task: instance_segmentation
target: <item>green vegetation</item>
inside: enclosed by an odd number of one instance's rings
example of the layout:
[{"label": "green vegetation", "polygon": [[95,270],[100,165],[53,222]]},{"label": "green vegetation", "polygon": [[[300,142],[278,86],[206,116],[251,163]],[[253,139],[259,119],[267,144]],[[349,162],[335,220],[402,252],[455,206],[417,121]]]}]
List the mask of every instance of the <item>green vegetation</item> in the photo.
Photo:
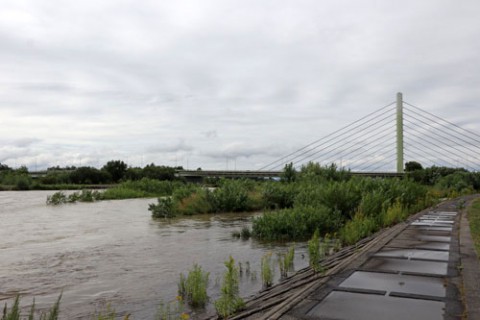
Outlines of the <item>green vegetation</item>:
[{"label": "green vegetation", "polygon": [[272,253],[267,253],[262,257],[261,262],[261,273],[262,283],[264,288],[268,288],[272,286],[273,285],[274,271],[273,265],[272,262]]},{"label": "green vegetation", "polygon": [[126,163],[120,160],[108,161],[101,169],[86,166],[78,167],[52,167],[47,169],[44,175],[37,177],[32,176],[29,172],[27,168],[23,166],[17,169],[13,169],[6,165],[0,163],[0,190],[65,190],[70,189],[75,190],[109,185],[127,181],[136,181],[146,179],[164,181],[172,181],[176,180],[175,173],[175,169],[182,169],[182,167],[175,168],[163,166],[158,166],[152,163],[143,168],[133,167],[128,167]]},{"label": "green vegetation", "polygon": [[[20,313],[20,297],[18,294],[15,299],[14,303],[10,311],[9,311],[6,303],[3,310],[3,314],[0,320],[18,320],[23,319]],[[48,313],[41,313],[39,320],[58,320],[60,302],[62,294],[60,295],[56,302],[52,307]],[[28,320],[35,320],[35,300],[34,300],[30,309]]]},{"label": "green vegetation", "polygon": [[468,217],[472,238],[477,252],[477,256],[479,256],[480,258],[480,199],[476,199],[468,209]]},{"label": "green vegetation", "polygon": [[[261,208],[261,201],[258,197],[255,182],[248,180],[220,180],[218,186],[213,190],[192,184],[183,185],[175,189],[172,193],[172,202],[171,211],[168,216],[201,214],[206,213],[229,212],[243,212],[257,210]],[[157,204],[150,205],[149,209],[154,217],[158,217],[157,210],[164,211],[163,199],[159,198]]]},{"label": "green vegetation", "polygon": [[175,300],[165,304],[162,300],[160,303],[156,313],[155,320],[187,320],[191,318],[185,311],[185,307],[181,296],[177,296]]},{"label": "green vegetation", "polygon": [[245,226],[239,231],[233,231],[232,233],[232,237],[236,238],[240,238],[243,240],[248,240],[251,236],[251,229],[246,226]]},{"label": "green vegetation", "polygon": [[288,250],[286,253],[279,253],[278,256],[278,261],[279,265],[280,273],[282,279],[287,278],[288,274],[289,271],[293,271],[294,269],[294,264],[295,248],[293,244]]},{"label": "green vegetation", "polygon": [[243,300],[239,295],[239,271],[235,264],[234,259],[230,256],[229,260],[225,262],[225,266],[227,269],[224,275],[221,288],[221,295],[219,299],[215,301],[214,305],[218,315],[225,319],[229,316],[233,314],[243,308],[245,304]]},{"label": "green vegetation", "polygon": [[253,220],[252,233],[254,237],[267,240],[306,240],[314,234],[315,230],[319,230],[320,236],[329,233],[338,233],[344,242],[349,244],[373,233],[381,228],[403,220],[410,214],[432,204],[432,197],[427,188],[408,179],[378,179],[350,177],[346,171],[336,171],[335,166],[321,167],[315,164],[310,164],[303,167],[297,176],[296,181],[288,184],[293,204],[291,208],[273,211],[268,211]]},{"label": "green vegetation", "polygon": [[318,272],[322,271],[321,268],[321,260],[323,259],[324,255],[325,254],[322,254],[320,242],[319,230],[317,229],[314,233],[312,237],[308,242],[308,246],[309,264],[312,269],[316,272]]},{"label": "green vegetation", "polygon": [[92,190],[85,189],[77,192],[72,193],[68,196],[62,191],[57,192],[50,196],[47,196],[47,204],[54,205],[79,202],[92,202],[102,200],[113,200],[139,198],[166,196],[170,196],[174,189],[184,185],[182,182],[174,181],[161,181],[145,178],[138,181],[126,181],[104,191]]},{"label": "green vegetation", "polygon": [[188,273],[187,277],[180,273],[180,279],[178,285],[178,293],[190,306],[195,307],[204,307],[208,301],[207,289],[208,285],[209,277],[209,272],[204,272],[200,266],[195,263],[193,267]]},{"label": "green vegetation", "polygon": [[[110,304],[108,304],[106,310],[107,311],[96,313],[93,318],[93,319],[98,320],[115,320],[120,316],[116,313],[115,309],[112,308]],[[130,315],[128,314],[121,319],[125,320],[129,320]]]}]

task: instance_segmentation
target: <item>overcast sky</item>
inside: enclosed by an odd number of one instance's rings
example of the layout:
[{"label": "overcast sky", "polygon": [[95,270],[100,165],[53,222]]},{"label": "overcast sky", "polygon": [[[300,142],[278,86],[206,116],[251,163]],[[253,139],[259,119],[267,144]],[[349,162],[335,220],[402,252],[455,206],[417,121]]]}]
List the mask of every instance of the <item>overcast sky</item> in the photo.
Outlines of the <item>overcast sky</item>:
[{"label": "overcast sky", "polygon": [[96,1],[36,0],[1,0],[0,5],[0,162],[15,167],[26,165],[33,170],[59,165],[83,165],[102,166],[107,160],[120,159],[135,167],[151,163],[209,169],[256,169],[393,101],[398,90],[403,92],[405,100],[427,111],[477,132],[480,121],[480,0],[447,1],[439,0],[392,1],[214,0],[181,1],[107,0]]}]

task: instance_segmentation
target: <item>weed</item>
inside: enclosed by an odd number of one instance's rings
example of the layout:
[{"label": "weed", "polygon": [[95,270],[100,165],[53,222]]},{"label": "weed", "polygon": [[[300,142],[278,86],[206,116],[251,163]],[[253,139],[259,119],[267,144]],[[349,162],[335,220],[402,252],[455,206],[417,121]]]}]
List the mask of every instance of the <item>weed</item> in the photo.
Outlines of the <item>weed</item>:
[{"label": "weed", "polygon": [[295,248],[293,244],[286,253],[279,253],[278,256],[278,261],[280,270],[280,274],[282,279],[286,278],[288,276],[288,272],[294,270],[294,262]]},{"label": "weed", "polygon": [[169,303],[165,303],[161,301],[158,307],[156,315],[154,320],[187,320],[191,318],[185,311],[185,307],[183,303],[183,300],[181,296],[177,296],[175,300]]},{"label": "weed", "polygon": [[262,283],[264,288],[268,288],[272,286],[273,284],[274,273],[274,269],[272,263],[272,253],[267,253],[262,257],[261,262],[261,273]]},{"label": "weed", "polygon": [[221,288],[221,295],[219,299],[215,301],[214,305],[218,315],[225,319],[226,318],[239,310],[245,306],[243,299],[239,295],[239,274],[238,269],[235,265],[234,259],[230,256],[229,260],[225,261],[225,266],[227,269],[224,275]]},{"label": "weed", "polygon": [[320,241],[319,230],[317,229],[314,233],[312,238],[308,242],[309,266],[310,265],[315,272],[321,272],[322,270],[321,265],[321,261],[323,257],[321,252]]},{"label": "weed", "polygon": [[244,240],[248,240],[251,236],[251,232],[250,228],[249,228],[246,226],[244,226],[241,230],[240,234],[242,239]]},{"label": "weed", "polygon": [[[22,319],[20,312],[20,297],[21,296],[17,295],[14,301],[14,303],[10,311],[8,311],[8,307],[6,303],[3,310],[3,314],[0,320],[18,320]],[[51,308],[48,313],[42,313],[39,318],[41,320],[57,320],[59,315],[59,310],[60,302],[62,295],[61,293],[60,295],[55,303]],[[35,301],[34,299],[31,307],[28,318],[30,320],[34,320],[35,308]]]},{"label": "weed", "polygon": [[209,273],[202,270],[201,266],[194,264],[193,268],[188,272],[188,276],[186,277],[182,274],[180,274],[180,280],[178,286],[178,294],[187,301],[190,306],[195,307],[204,307],[208,300],[207,290],[209,279]]}]

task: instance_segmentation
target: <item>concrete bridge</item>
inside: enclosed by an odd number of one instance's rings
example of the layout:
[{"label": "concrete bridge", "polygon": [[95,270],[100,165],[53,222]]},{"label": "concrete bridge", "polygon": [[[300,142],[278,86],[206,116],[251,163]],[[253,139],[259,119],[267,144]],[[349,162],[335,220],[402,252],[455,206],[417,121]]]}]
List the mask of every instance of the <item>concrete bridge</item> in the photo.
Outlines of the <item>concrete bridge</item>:
[{"label": "concrete bridge", "polygon": [[[206,178],[231,178],[229,179],[247,178],[260,180],[265,179],[279,179],[282,175],[283,171],[261,171],[239,170],[185,170],[181,171],[177,171],[176,174],[177,177],[184,178],[189,181],[202,181]],[[405,173],[389,172],[350,172],[350,174],[354,176],[390,178],[397,177],[403,177]]]}]

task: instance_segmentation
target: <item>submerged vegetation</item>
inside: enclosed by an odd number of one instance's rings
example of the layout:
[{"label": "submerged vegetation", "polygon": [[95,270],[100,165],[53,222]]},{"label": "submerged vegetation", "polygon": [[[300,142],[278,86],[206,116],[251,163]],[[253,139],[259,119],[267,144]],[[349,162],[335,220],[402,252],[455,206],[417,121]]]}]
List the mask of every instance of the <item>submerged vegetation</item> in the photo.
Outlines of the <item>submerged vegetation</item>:
[{"label": "submerged vegetation", "polygon": [[225,319],[236,312],[243,308],[245,304],[243,300],[239,294],[239,268],[235,265],[235,261],[230,255],[229,260],[225,261],[225,266],[227,269],[224,274],[221,287],[221,295],[219,299],[214,302],[214,305],[218,315]]},{"label": "submerged vegetation", "polygon": [[[21,296],[17,295],[14,301],[12,308],[9,311],[6,303],[4,307],[2,316],[0,320],[19,320],[25,318],[21,316],[20,297]],[[58,318],[60,305],[61,295],[60,295],[56,302],[51,308],[48,313],[41,313],[38,319],[41,320],[57,320]],[[28,317],[29,320],[34,320],[36,312],[35,300],[34,300],[30,309]]]},{"label": "submerged vegetation", "polygon": [[194,264],[193,268],[189,271],[187,276],[180,274],[180,279],[178,285],[178,294],[191,306],[195,308],[198,307],[204,307],[208,301],[207,289],[209,280],[209,273],[202,270],[202,267],[196,264]]}]

